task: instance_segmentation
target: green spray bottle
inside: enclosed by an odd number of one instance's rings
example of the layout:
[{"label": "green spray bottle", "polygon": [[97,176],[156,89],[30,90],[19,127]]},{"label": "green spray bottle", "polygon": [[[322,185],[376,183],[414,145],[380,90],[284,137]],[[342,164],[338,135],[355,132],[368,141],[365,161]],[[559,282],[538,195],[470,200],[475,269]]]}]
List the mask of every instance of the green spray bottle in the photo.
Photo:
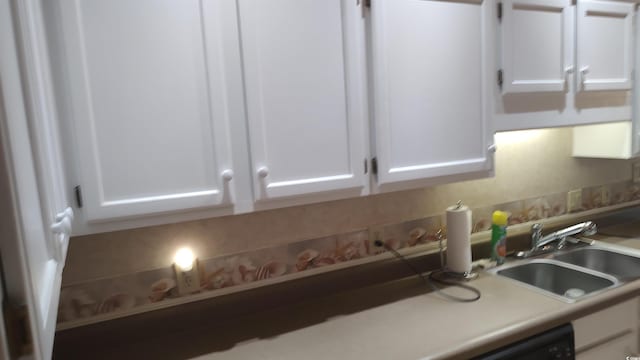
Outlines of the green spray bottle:
[{"label": "green spray bottle", "polygon": [[497,264],[500,265],[504,263],[506,255],[506,231],[508,220],[508,213],[501,211],[494,211],[492,217],[492,221],[491,250],[491,260],[496,261]]}]

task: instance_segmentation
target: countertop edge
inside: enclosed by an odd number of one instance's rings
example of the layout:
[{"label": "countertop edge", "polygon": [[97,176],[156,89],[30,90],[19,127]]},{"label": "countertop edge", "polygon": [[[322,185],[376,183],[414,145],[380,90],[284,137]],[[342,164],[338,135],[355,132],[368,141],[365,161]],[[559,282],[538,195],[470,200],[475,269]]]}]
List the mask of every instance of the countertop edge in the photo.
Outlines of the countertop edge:
[{"label": "countertop edge", "polygon": [[640,295],[640,279],[638,279],[588,299],[564,306],[559,307],[557,311],[528,320],[515,323],[506,328],[489,332],[483,336],[470,339],[454,349],[432,354],[422,359],[431,359],[470,358],[499,348],[513,342],[518,341],[558,326],[604,309],[610,306],[615,305]]}]

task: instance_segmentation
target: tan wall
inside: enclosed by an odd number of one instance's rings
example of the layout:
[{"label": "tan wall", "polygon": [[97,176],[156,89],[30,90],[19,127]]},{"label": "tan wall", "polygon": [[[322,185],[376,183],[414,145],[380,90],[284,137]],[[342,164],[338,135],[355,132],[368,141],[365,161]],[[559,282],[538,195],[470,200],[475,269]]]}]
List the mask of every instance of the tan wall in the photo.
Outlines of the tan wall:
[{"label": "tan wall", "polygon": [[427,188],[289,208],[168,225],[77,237],[72,239],[63,280],[65,284],[169,266],[176,248],[189,245],[199,257],[203,258],[267,247],[364,228],[376,224],[394,223],[443,213],[445,208],[460,199],[473,208],[561,192],[572,189],[631,180],[631,160],[578,159],[571,156],[571,128],[502,133],[497,135],[496,178],[463,182]]}]

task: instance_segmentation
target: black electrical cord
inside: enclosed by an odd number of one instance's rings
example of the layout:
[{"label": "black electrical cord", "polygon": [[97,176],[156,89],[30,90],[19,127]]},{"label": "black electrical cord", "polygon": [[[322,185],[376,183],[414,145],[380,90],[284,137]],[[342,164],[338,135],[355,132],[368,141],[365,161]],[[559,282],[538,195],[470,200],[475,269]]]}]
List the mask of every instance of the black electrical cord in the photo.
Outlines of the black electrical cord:
[{"label": "black electrical cord", "polygon": [[[378,247],[383,247],[404,263],[422,280],[424,284],[430,287],[434,291],[440,295],[450,300],[461,302],[475,302],[481,298],[481,292],[474,287],[464,284],[458,282],[450,281],[436,277],[434,274],[444,274],[442,270],[433,271],[426,277],[403,256],[398,252],[387,244],[381,240],[375,240],[374,245]],[[445,293],[442,288],[438,287],[436,283],[444,285],[455,286],[465,289],[475,294],[475,296],[471,298],[463,298]]]}]

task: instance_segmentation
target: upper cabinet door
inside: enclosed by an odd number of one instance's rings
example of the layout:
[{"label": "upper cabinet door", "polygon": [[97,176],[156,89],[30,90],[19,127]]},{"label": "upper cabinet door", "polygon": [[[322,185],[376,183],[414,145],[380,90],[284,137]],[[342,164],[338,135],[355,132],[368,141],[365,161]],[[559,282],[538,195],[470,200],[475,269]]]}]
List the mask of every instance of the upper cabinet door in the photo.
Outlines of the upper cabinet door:
[{"label": "upper cabinet door", "polygon": [[491,132],[485,111],[484,84],[486,74],[484,50],[484,4],[474,1],[377,0],[372,2],[372,32],[375,110],[375,137],[379,184],[423,179],[489,170],[491,163],[488,148]]},{"label": "upper cabinet door", "polygon": [[256,200],[260,202],[280,198],[339,190],[356,196],[361,194],[369,181],[363,170],[366,152],[366,129],[364,41],[362,10],[355,0],[239,0],[240,18],[250,142]]},{"label": "upper cabinet door", "polygon": [[570,5],[570,0],[503,0],[502,5],[503,10],[501,24],[503,81],[502,93],[543,92],[560,92],[566,89],[566,74],[571,68],[566,55],[573,47],[572,43],[567,44],[568,20]]},{"label": "upper cabinet door", "polygon": [[221,1],[177,0],[62,0],[61,5],[63,43],[65,47],[72,123],[75,136],[79,175],[88,221],[99,220],[215,206],[230,206],[233,202],[233,167],[231,161],[229,122],[244,119],[231,119],[229,113],[234,101],[228,92],[231,82],[229,69],[240,61],[226,52],[237,45],[237,38],[223,36],[223,27],[236,19],[235,10],[229,11]]},{"label": "upper cabinet door", "polygon": [[32,149],[34,153],[34,167],[36,171],[44,224],[48,225],[51,231],[47,233],[49,250],[63,266],[66,258],[73,215],[64,172],[65,168],[62,155],[60,128],[52,81],[49,53],[43,21],[43,10],[40,2],[24,1],[17,3],[15,18],[21,32],[20,47],[23,54],[22,71],[25,86],[24,99],[29,110],[28,118]]},{"label": "upper cabinet door", "polygon": [[[64,211],[66,201],[61,178],[62,171],[57,143],[57,125],[49,79],[49,72],[46,47],[43,40],[45,34],[41,25],[41,2],[0,0],[0,89],[0,214],[0,231],[1,274],[4,282],[1,292],[7,296],[2,305],[10,304],[24,306],[28,313],[28,319],[22,332],[28,333],[32,344],[32,353],[25,356],[14,355],[19,358],[51,359],[52,355],[61,282],[73,213],[71,209]],[[7,355],[0,351],[0,359]]]},{"label": "upper cabinet door", "polygon": [[578,91],[605,90],[626,90],[631,89],[633,37],[633,20],[635,4],[630,3],[584,0],[578,0],[577,7],[577,53]]}]

